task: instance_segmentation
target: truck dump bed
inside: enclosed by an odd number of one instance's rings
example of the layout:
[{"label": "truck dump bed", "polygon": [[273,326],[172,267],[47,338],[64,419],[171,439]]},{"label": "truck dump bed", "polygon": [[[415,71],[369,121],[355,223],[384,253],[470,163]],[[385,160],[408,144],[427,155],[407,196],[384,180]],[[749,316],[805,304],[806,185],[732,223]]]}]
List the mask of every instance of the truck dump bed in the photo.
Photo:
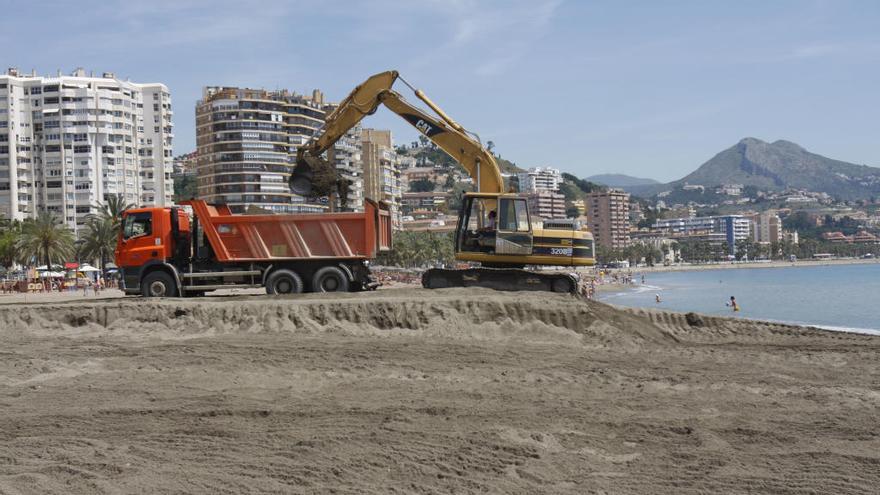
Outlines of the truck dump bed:
[{"label": "truck dump bed", "polygon": [[367,200],[364,212],[315,214],[287,214],[243,215],[233,214],[226,205],[210,205],[202,200],[191,200],[181,203],[192,207],[200,229],[204,231],[219,262],[256,261],[328,258],[349,259],[373,259],[377,253],[391,248],[391,222],[389,210],[382,204]]}]

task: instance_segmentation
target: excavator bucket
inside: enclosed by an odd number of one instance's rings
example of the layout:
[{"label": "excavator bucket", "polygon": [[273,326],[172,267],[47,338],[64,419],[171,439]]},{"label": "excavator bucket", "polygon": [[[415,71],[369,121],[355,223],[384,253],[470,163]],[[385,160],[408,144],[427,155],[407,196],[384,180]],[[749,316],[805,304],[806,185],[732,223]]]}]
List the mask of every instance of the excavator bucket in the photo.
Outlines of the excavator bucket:
[{"label": "excavator bucket", "polygon": [[309,198],[328,196],[336,191],[337,172],[333,164],[323,158],[306,155],[298,158],[290,177],[289,184],[291,191],[296,194]]},{"label": "excavator bucket", "polygon": [[305,155],[298,158],[290,177],[289,182],[290,189],[293,193],[310,199],[326,197],[330,199],[339,198],[341,209],[347,208],[347,198],[350,181],[339,176],[335,166],[324,158]]}]

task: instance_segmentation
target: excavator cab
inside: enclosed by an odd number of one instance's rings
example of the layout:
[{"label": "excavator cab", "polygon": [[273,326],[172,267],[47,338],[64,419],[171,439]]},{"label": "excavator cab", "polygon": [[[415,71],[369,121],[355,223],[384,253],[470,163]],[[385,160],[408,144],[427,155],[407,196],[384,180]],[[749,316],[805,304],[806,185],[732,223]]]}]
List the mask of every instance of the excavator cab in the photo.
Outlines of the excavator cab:
[{"label": "excavator cab", "polygon": [[526,198],[511,194],[477,194],[465,194],[455,238],[457,251],[473,261],[481,261],[482,255],[532,255],[533,235]]}]

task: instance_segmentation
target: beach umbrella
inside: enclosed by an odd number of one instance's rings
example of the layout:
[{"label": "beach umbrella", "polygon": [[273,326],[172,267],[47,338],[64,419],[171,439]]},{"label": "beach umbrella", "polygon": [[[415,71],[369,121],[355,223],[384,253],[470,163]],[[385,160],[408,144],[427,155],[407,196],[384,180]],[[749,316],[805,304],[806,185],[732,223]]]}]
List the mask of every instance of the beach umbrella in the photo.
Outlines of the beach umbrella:
[{"label": "beach umbrella", "polygon": [[78,271],[86,273],[95,272],[100,272],[101,270],[92,266],[87,264],[83,264],[78,270]]},{"label": "beach umbrella", "polygon": [[60,265],[53,265],[50,267],[45,266],[47,265],[42,265],[35,268],[36,271],[59,271],[63,269],[64,268]]}]

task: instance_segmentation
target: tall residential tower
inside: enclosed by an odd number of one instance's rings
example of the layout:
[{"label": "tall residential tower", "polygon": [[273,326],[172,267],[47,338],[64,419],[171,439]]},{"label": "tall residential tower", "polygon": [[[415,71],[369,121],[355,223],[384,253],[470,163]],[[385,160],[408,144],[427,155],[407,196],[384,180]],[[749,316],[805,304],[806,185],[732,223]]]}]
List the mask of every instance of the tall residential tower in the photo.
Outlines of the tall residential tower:
[{"label": "tall residential tower", "polygon": [[619,190],[612,189],[605,191],[595,191],[587,194],[586,206],[590,230],[592,231],[597,245],[612,249],[621,249],[626,247],[630,244],[629,211],[629,194]]},{"label": "tall residential tower", "polygon": [[159,83],[143,84],[120,80],[110,73],[95,77],[78,68],[69,76],[44,77],[9,69],[5,75],[0,75],[0,216],[19,220],[35,217],[38,211],[54,212],[74,231],[83,224],[87,215],[96,211],[109,195],[121,195],[127,203],[139,206],[171,204],[173,195],[172,172],[172,114],[170,93],[166,86]]},{"label": "tall residential tower", "polygon": [[[233,212],[242,213],[252,207],[280,213],[321,212],[326,211],[326,205],[311,203],[289,191],[288,181],[296,156],[297,149],[318,132],[333,106],[324,102],[323,95],[318,89],[306,96],[285,90],[275,91],[229,87],[207,87],[196,107],[197,155],[197,176],[199,197],[213,203],[227,204]],[[344,135],[330,151],[327,158],[335,163],[341,174],[353,182],[349,191],[349,206],[363,208],[363,184],[359,132],[357,128]]]}]

